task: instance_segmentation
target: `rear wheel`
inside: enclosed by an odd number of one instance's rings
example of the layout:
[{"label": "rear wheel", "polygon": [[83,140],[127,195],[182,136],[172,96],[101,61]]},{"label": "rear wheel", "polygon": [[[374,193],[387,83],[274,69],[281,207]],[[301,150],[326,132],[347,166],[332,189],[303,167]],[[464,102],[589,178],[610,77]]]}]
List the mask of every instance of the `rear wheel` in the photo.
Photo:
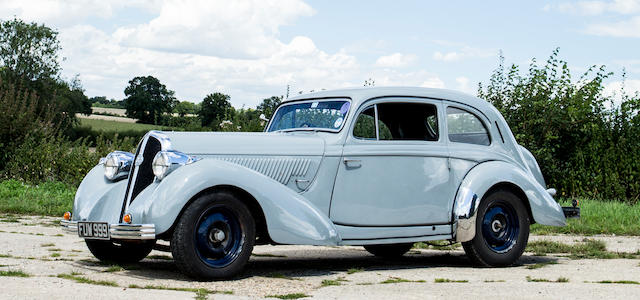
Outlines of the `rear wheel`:
[{"label": "rear wheel", "polygon": [[413,243],[404,243],[402,244],[393,244],[371,245],[365,245],[364,248],[370,253],[376,256],[385,257],[399,257],[403,255],[407,252],[413,247]]},{"label": "rear wheel", "polygon": [[227,192],[216,192],[199,197],[187,207],[175,228],[171,243],[172,253],[178,267],[182,272],[193,278],[206,280],[232,277],[242,271],[252,252],[255,240],[255,222],[248,208],[232,194]]},{"label": "rear wheel", "polygon": [[506,266],[511,265],[521,256],[525,249],[527,244],[529,233],[529,217],[526,208],[520,199],[514,194],[509,191],[503,190],[498,190],[485,198],[479,205],[476,223],[476,233],[474,238],[470,241],[461,243],[468,257],[477,264],[484,266]]},{"label": "rear wheel", "polygon": [[85,242],[91,253],[97,258],[102,261],[120,263],[132,263],[137,262],[143,259],[151,252],[156,241],[155,240],[145,241],[110,241],[85,239]]}]

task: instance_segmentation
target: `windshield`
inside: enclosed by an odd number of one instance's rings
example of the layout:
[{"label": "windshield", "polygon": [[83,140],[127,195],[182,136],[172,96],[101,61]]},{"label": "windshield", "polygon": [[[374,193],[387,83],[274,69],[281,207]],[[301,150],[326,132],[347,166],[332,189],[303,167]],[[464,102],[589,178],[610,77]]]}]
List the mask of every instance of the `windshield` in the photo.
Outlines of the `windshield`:
[{"label": "windshield", "polygon": [[269,127],[268,132],[283,130],[320,130],[336,132],[340,130],[343,124],[350,107],[350,103],[346,100],[310,100],[312,101],[297,102],[280,106],[275,114]]}]

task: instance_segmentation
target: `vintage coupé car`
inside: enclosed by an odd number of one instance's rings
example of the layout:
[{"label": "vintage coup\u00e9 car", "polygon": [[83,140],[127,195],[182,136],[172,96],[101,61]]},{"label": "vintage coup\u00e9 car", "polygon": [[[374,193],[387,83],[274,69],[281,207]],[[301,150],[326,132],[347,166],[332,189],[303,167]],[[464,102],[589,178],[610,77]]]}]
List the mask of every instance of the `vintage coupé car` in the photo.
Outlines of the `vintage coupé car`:
[{"label": "vintage coup\u00e9 car", "polygon": [[501,114],[486,101],[454,91],[419,88],[361,88],[318,92],[287,99],[280,105],[262,133],[184,132],[148,132],[139,144],[135,154],[118,151],[111,153],[87,174],[77,190],[72,212],[66,213],[61,225],[84,238],[89,249],[98,259],[117,262],[142,260],[152,250],[157,239],[170,241],[170,250],[180,270],[196,279],[212,279],[233,276],[244,268],[255,244],[362,245],[370,253],[382,257],[402,256],[418,241],[447,240],[460,243],[471,260],[483,266],[504,266],[512,264],[522,255],[528,240],[530,223],[563,226],[568,215],[579,215],[579,207],[562,208],[553,198],[555,190],[547,188],[536,160],[528,150],[518,144]]}]

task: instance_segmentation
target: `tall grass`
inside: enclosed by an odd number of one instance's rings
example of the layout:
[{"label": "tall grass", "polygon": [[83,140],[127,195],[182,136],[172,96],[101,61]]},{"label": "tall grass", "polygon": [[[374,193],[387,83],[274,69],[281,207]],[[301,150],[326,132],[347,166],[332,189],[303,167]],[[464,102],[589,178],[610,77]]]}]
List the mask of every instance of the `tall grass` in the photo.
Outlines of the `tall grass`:
[{"label": "tall grass", "polygon": [[[581,218],[577,219],[569,219],[567,226],[561,227],[543,226],[536,224],[532,226],[532,234],[545,234],[558,233],[591,235],[600,234],[635,235],[640,235],[640,204],[636,204],[632,205],[627,203],[615,201],[605,201],[590,199],[580,199]],[[561,201],[562,206],[570,206],[569,201]]]},{"label": "tall grass", "polygon": [[6,213],[61,216],[65,211],[71,211],[74,197],[76,189],[60,182],[46,182],[39,185],[28,185],[16,180],[6,180],[0,182],[0,211]]}]

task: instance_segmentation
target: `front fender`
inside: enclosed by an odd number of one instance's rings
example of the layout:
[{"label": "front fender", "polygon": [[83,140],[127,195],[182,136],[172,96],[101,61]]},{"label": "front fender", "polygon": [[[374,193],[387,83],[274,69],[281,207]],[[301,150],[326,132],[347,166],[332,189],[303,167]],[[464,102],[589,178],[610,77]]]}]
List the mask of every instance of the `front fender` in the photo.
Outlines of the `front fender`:
[{"label": "front fender", "polygon": [[508,183],[519,187],[525,194],[532,213],[533,220],[537,223],[544,225],[561,226],[566,225],[566,220],[561,207],[546,191],[534,177],[520,168],[508,163],[499,161],[492,161],[477,165],[467,173],[458,190],[454,204],[454,221],[456,225],[454,233],[458,242],[470,241],[475,235],[475,225],[478,206],[489,190],[497,184]]},{"label": "front fender", "polygon": [[264,175],[242,166],[220,160],[210,159],[205,159],[179,168],[160,181],[156,181],[139,194],[129,207],[128,212],[132,214],[135,223],[155,223],[156,233],[163,233],[170,229],[182,210],[192,198],[205,189],[217,186],[232,186],[242,189],[252,195],[261,207],[265,216],[268,233],[275,243],[290,244],[337,245],[340,239],[333,223],[306,199],[280,183]]},{"label": "front fender", "polygon": [[77,189],[73,206],[72,221],[90,221],[99,222],[118,223],[126,189],[127,183],[127,179],[114,182],[107,180],[104,175],[104,167],[101,165],[97,165],[89,171]]}]

